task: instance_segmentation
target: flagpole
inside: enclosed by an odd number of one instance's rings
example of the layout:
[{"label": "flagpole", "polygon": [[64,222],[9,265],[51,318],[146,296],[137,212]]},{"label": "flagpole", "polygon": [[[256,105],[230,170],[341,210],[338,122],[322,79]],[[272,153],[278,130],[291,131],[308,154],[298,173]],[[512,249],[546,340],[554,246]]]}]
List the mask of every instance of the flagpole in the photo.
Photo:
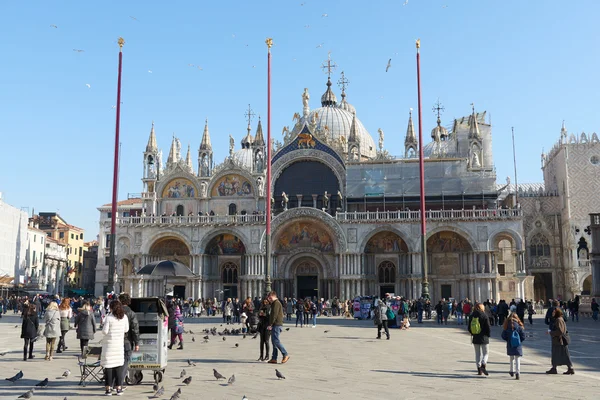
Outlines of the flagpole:
[{"label": "flagpole", "polygon": [[421,86],[420,81],[420,38],[416,42],[417,83],[418,95],[418,100],[419,150],[420,189],[420,211],[421,233],[421,267],[423,272],[422,293],[422,297],[425,299],[429,299],[429,291],[427,257],[426,232],[426,218],[425,201],[424,168],[424,160],[422,126]]},{"label": "flagpole", "polygon": [[116,221],[117,213],[118,180],[119,162],[119,151],[120,117],[121,95],[122,56],[122,49],[125,42],[121,36],[118,40],[120,50],[119,53],[118,76],[117,93],[116,116],[115,141],[113,179],[113,186],[111,210],[111,222],[110,245],[109,267],[108,276],[108,283],[107,292],[111,292],[114,290],[115,260]]},{"label": "flagpole", "polygon": [[516,155],[515,144],[514,131],[514,127],[511,127],[512,137],[513,157],[514,168],[515,186],[515,206],[516,208],[519,202],[518,193],[517,167]]},{"label": "flagpole", "polygon": [[273,42],[272,38],[267,38],[265,42],[268,48],[268,71],[267,94],[267,153],[266,190],[265,197],[266,219],[266,233],[265,238],[266,242],[265,261],[265,290],[267,294],[272,290],[271,285],[271,211],[271,155],[271,74],[271,49]]}]

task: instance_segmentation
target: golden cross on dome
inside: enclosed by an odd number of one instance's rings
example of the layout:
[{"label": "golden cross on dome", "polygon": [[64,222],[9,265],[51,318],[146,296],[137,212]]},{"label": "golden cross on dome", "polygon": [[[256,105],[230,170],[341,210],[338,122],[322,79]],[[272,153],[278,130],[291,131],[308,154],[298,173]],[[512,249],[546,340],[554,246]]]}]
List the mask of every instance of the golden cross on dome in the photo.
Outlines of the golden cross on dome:
[{"label": "golden cross on dome", "polygon": [[245,113],[245,118],[246,116],[248,123],[249,128],[251,124],[251,121],[255,115],[255,114],[251,108],[250,104],[248,104],[248,109]]},{"label": "golden cross on dome", "polygon": [[437,113],[438,120],[439,120],[442,112],[446,110],[445,109],[444,107],[438,99],[436,103],[434,104],[433,109],[432,109],[434,113]]},{"label": "golden cross on dome", "polygon": [[331,72],[336,70],[335,69],[337,68],[337,64],[331,60],[331,51],[328,52],[328,57],[327,62],[322,64],[321,68],[328,76],[329,79],[331,75]]},{"label": "golden cross on dome", "polygon": [[337,83],[338,83],[338,85],[342,91],[343,92],[345,92],[345,88],[348,86],[349,82],[345,75],[343,71],[341,72],[341,76]]}]

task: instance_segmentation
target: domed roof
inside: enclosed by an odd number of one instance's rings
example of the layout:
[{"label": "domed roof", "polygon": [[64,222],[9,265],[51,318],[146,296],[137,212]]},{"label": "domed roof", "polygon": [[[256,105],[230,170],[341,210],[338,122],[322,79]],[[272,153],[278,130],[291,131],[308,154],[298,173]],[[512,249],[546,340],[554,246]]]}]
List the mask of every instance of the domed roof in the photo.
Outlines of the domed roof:
[{"label": "domed roof", "polygon": [[233,153],[233,158],[240,167],[246,169],[250,172],[252,171],[253,161],[253,149],[245,147]]},{"label": "domed roof", "polygon": [[[348,142],[354,114],[345,109],[334,106],[325,106],[311,110],[307,121],[312,121],[315,117],[316,124],[316,128],[324,132],[327,132],[330,140],[336,141],[343,135]],[[358,118],[356,118],[356,130],[357,138],[360,144],[361,154],[366,157],[373,158],[377,155],[374,140]],[[326,125],[328,129],[325,130]]]}]

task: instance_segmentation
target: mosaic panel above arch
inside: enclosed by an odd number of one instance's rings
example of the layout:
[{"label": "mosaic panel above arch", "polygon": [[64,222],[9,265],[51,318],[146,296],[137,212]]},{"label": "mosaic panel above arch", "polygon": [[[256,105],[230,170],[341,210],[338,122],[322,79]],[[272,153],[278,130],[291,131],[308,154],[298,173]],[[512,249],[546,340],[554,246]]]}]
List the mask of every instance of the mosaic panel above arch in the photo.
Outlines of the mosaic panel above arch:
[{"label": "mosaic panel above arch", "polygon": [[282,232],[277,241],[276,250],[279,253],[285,253],[298,248],[312,248],[324,252],[334,252],[334,247],[333,240],[328,232],[322,227],[314,223],[301,221],[303,222],[293,222]]},{"label": "mosaic panel above arch", "polygon": [[167,237],[157,240],[150,248],[149,254],[159,256],[185,255],[189,255],[190,253],[188,246],[178,238]]},{"label": "mosaic panel above arch", "polygon": [[163,190],[162,194],[162,198],[194,198],[197,194],[197,190],[194,184],[190,180],[181,178],[176,178],[171,181],[167,184]]},{"label": "mosaic panel above arch", "polygon": [[228,233],[224,233],[215,236],[206,246],[205,253],[211,255],[243,255],[246,251],[245,246],[242,240],[236,236]]},{"label": "mosaic panel above arch", "polygon": [[364,251],[366,253],[393,253],[408,252],[408,248],[407,245],[402,238],[396,234],[392,232],[387,231],[383,231],[378,233],[371,237],[365,246]]},{"label": "mosaic panel above arch", "polygon": [[211,195],[214,197],[240,197],[253,196],[252,184],[247,179],[240,175],[234,174],[229,174],[220,178],[213,186]]},{"label": "mosaic panel above arch", "polygon": [[445,253],[449,252],[453,253],[464,252],[469,252],[473,251],[472,247],[466,239],[456,232],[443,231],[433,234],[427,241],[427,251],[434,253]]}]

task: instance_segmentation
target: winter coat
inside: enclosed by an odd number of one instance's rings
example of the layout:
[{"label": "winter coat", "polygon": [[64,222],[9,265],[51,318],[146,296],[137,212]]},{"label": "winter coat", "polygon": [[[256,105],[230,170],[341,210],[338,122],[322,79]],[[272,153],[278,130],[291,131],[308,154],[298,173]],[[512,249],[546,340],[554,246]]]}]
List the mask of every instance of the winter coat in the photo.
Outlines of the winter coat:
[{"label": "winter coat", "polygon": [[550,334],[552,341],[552,345],[565,345],[562,339],[563,335],[567,333],[566,325],[563,318],[561,317],[554,320]]},{"label": "winter coat", "polygon": [[139,324],[136,313],[128,306],[123,306],[125,314],[128,318],[129,324],[129,329],[128,333],[125,337],[125,342],[129,344],[134,347],[139,344],[139,339],[140,333],[139,328]]},{"label": "winter coat", "polygon": [[293,305],[291,300],[286,303],[286,313],[288,314],[292,314],[293,312]]},{"label": "winter coat", "polygon": [[223,311],[224,315],[228,317],[232,315],[233,308],[233,304],[231,302],[227,302],[224,306]]},{"label": "winter coat", "polygon": [[[472,344],[489,344],[489,339],[491,332],[488,316],[483,312],[477,309],[471,314],[471,315],[468,321],[468,326],[469,332],[472,336]],[[480,334],[475,334],[471,333],[471,322],[474,318],[479,318],[479,322],[481,330]]]},{"label": "winter coat", "polygon": [[517,347],[513,347],[511,344],[511,339],[514,331],[517,331],[519,335],[521,344],[525,339],[525,335],[523,327],[519,323],[513,322],[511,327],[510,325],[507,329],[503,330],[501,335],[502,339],[507,342],[507,355],[512,356],[523,356],[522,348],[522,344]]},{"label": "winter coat", "polygon": [[183,318],[182,314],[178,306],[176,306],[174,311],[175,321],[174,333],[179,334],[183,334],[184,331]]},{"label": "winter coat", "polygon": [[45,322],[44,337],[49,338],[57,338],[61,336],[60,325],[60,314],[58,310],[51,310],[46,312],[44,320]]},{"label": "winter coat", "polygon": [[39,325],[39,320],[36,312],[34,315],[28,315],[30,316],[25,315],[23,316],[22,329],[21,338],[34,339],[37,337],[37,333]]},{"label": "winter coat", "polygon": [[124,344],[123,339],[126,333],[129,329],[129,322],[127,316],[125,315],[119,320],[110,313],[105,319],[102,331],[105,335],[102,341],[101,362],[101,366],[105,368],[113,368],[123,366],[125,361],[124,354]]},{"label": "winter coat", "polygon": [[377,306],[374,307],[374,324],[377,325],[382,325],[383,321],[387,321],[388,320],[387,313],[388,307],[386,303],[382,301],[379,301]]},{"label": "winter coat", "polygon": [[77,334],[77,339],[89,340],[93,340],[96,329],[96,325],[94,316],[90,312],[89,310],[83,309],[78,309],[79,313],[75,319],[75,326]]},{"label": "winter coat", "polygon": [[72,310],[70,307],[69,309],[63,310],[59,310],[61,319],[60,327],[61,331],[69,331],[70,329],[70,320],[72,317]]}]

